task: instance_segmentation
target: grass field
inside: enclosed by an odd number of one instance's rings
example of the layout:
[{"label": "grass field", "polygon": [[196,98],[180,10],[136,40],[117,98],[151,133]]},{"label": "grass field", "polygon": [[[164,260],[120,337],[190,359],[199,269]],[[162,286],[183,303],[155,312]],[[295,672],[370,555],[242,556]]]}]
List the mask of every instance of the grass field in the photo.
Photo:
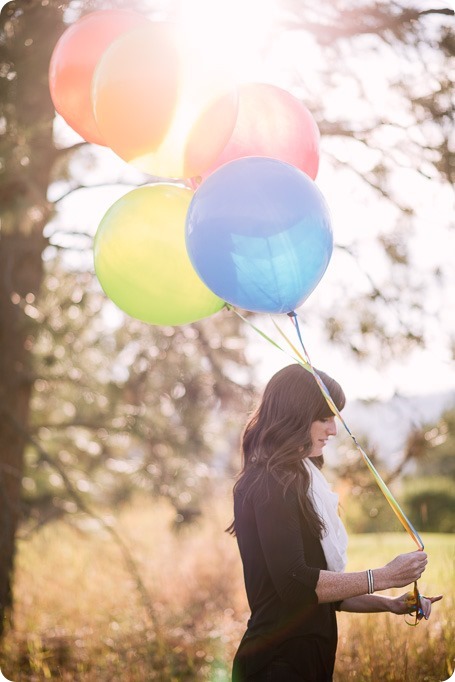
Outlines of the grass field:
[{"label": "grass field", "polygon": [[[13,628],[7,633],[1,653],[0,667],[4,675],[14,682],[46,679],[88,682],[145,682],[150,680],[228,682],[231,660],[249,617],[235,540],[222,531],[230,521],[229,495],[223,493],[206,510],[198,522],[177,532],[172,529],[172,512],[167,506],[140,499],[111,520],[134,560],[142,584],[112,536],[97,523],[86,518],[84,528],[62,522],[47,526],[19,543],[15,583],[16,608]],[[409,628],[402,617],[385,614],[339,614],[339,644],[335,681],[442,682],[453,674],[455,653],[454,586],[455,537],[446,535],[423,536],[430,563],[419,584],[422,594],[444,594],[444,599],[435,605],[431,620]],[[400,534],[350,536],[348,571],[381,566],[397,554],[415,549],[404,531]]]}]

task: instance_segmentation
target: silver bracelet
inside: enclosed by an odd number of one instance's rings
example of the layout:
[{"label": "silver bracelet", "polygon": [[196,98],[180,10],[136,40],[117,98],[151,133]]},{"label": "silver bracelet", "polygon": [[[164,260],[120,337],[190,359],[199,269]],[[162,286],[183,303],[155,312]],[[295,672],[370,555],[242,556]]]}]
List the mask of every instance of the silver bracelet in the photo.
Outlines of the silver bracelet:
[{"label": "silver bracelet", "polygon": [[365,572],[367,573],[368,589],[368,594],[370,594],[374,593],[374,582],[373,573],[371,569],[369,569]]}]

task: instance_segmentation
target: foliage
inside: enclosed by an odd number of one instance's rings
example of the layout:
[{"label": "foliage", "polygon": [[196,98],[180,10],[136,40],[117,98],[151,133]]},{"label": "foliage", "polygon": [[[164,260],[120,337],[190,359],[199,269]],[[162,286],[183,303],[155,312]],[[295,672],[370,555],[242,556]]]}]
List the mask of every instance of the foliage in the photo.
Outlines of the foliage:
[{"label": "foliage", "polygon": [[[31,514],[40,522],[74,509],[75,499],[70,494],[60,471],[66,473],[82,498],[116,505],[129,499],[136,488],[169,498],[174,504],[179,520],[189,520],[198,510],[199,498],[208,487],[218,464],[223,470],[229,455],[227,442],[239,436],[234,417],[246,410],[251,378],[243,357],[244,333],[237,317],[226,310],[219,313],[214,319],[180,327],[159,328],[143,324],[122,314],[112,306],[106,306],[103,294],[89,273],[66,272],[59,263],[52,263],[44,283],[39,308],[28,304],[28,314],[36,318],[35,331],[27,338],[34,355],[35,377],[30,432],[49,458],[44,461],[36,447],[28,446],[26,475],[24,479],[24,501]],[[221,412],[223,416],[222,429],[212,421]]]},{"label": "foliage", "polygon": [[373,533],[391,531],[398,532],[402,527],[384,496],[376,486],[374,488],[370,486],[364,490],[358,486],[354,486],[351,492],[345,495],[340,508],[340,512],[343,522],[351,533]]},{"label": "foliage", "polygon": [[[381,491],[379,489],[371,473],[359,453],[350,440],[348,444],[339,446],[338,455],[340,463],[331,468],[336,472],[336,486],[340,496],[340,514],[344,523],[349,531],[353,533],[359,533],[393,531],[399,531],[402,527]],[[360,443],[364,448],[373,464],[376,468],[381,469],[376,452],[360,439]]]},{"label": "foliage", "polygon": [[[455,432],[455,410],[446,411],[437,424],[428,424],[410,432],[400,457],[396,455],[392,466],[379,459],[374,449],[369,446],[367,438],[358,439],[383,478],[398,498],[401,506],[412,523],[418,530],[433,532],[453,532],[454,525],[455,495],[451,483],[454,473],[453,453]],[[375,482],[359,453],[350,439],[341,440],[338,449],[338,463],[332,468],[336,473],[343,519],[348,528],[354,533],[377,532],[391,530],[399,530],[401,526]]]},{"label": "foliage", "polygon": [[[419,214],[427,212],[422,197],[429,196],[440,182],[449,190],[454,178],[454,107],[453,88],[454,49],[452,25],[453,9],[433,7],[422,9],[418,3],[332,0],[322,6],[299,0],[286,0],[281,4],[287,12],[284,16],[285,40],[292,46],[301,43],[301,68],[290,68],[293,86],[315,115],[322,134],[323,157],[336,167],[333,181],[352,196],[351,211],[339,217],[335,236],[338,247],[325,280],[334,277],[330,296],[314,294],[315,310],[306,305],[306,316],[315,324],[322,310],[324,322],[321,328],[330,339],[348,348],[359,358],[375,358],[376,363],[406,354],[413,346],[430,344],[430,327],[437,328],[439,338],[446,336],[449,347],[455,331],[429,301],[450,282],[450,265],[441,250],[433,260],[427,245],[429,224],[422,224]],[[431,231],[437,245],[450,223],[442,209],[431,213]],[[359,212],[359,203],[376,208],[371,212]],[[374,257],[369,251],[373,233],[375,237]],[[356,232],[354,224],[361,214],[362,224]],[[426,249],[426,258],[418,254],[420,248]],[[448,202],[447,210],[453,212],[453,203]]]},{"label": "foliage", "polygon": [[[398,496],[400,504],[413,525],[420,532],[430,532],[449,533],[455,531],[455,495],[451,481],[433,476],[429,478],[420,478],[410,477],[405,480]],[[358,485],[354,485],[344,496],[340,509],[343,520],[350,532],[357,533],[370,533],[383,532],[392,530],[398,532],[402,527],[379,488],[370,486],[363,488]]]},{"label": "foliage", "polygon": [[[4,607],[10,604],[10,586],[25,452],[24,498],[39,523],[58,511],[69,514],[93,497],[113,502],[129,499],[130,482],[151,492],[165,495],[188,511],[206,469],[188,466],[196,461],[206,465],[215,451],[221,457],[231,446],[228,433],[250,380],[237,372],[242,365],[243,335],[233,318],[225,314],[186,329],[150,329],[124,318],[110,325],[110,311],[94,281],[90,266],[78,275],[56,258],[69,232],[63,216],[70,197],[78,197],[71,230],[85,240],[79,190],[105,182],[127,184],[131,180],[107,171],[95,179],[99,157],[79,141],[66,143],[53,136],[54,114],[47,87],[47,69],[52,48],[62,31],[83,12],[106,6],[140,7],[140,3],[45,0],[41,3],[15,0],[2,7],[0,27],[0,89],[1,98],[0,185],[1,211],[0,274],[0,510],[3,531],[0,537],[0,631]],[[453,178],[451,74],[454,44],[446,22],[451,9],[418,10],[407,3],[282,1],[280,24],[265,51],[292,44],[310,47],[312,59],[295,51],[287,68],[292,77],[282,84],[303,99],[316,118],[323,136],[323,154],[336,170],[336,184],[352,193],[352,204],[366,204],[368,230],[340,232],[329,295],[317,296],[307,310],[308,324],[321,324],[328,337],[356,355],[390,359],[418,344],[429,343],[436,323],[450,341],[450,318],[439,303],[435,314],[434,295],[439,302],[453,265],[439,254],[420,265],[413,246],[418,218],[413,201],[435,187],[446,189]],[[431,216],[431,244],[435,234],[446,236],[446,218]],[[27,650],[36,653],[37,666],[47,659],[39,640],[28,640]],[[179,2],[152,3],[151,8],[172,17]],[[379,269],[370,265],[369,251],[374,240],[374,262],[380,261]],[[48,264],[43,287],[43,254]],[[222,412],[223,428],[216,420]],[[72,257],[80,246],[71,246]]]},{"label": "foliage", "polygon": [[415,478],[408,480],[403,497],[406,507],[411,515],[416,520],[416,524],[423,532],[436,532],[451,533],[455,532],[455,493],[452,479],[431,477],[429,478]]},{"label": "foliage", "polygon": [[430,477],[436,475],[442,476],[452,480],[455,475],[455,461],[453,455],[455,444],[455,410],[449,410],[444,413],[438,423],[434,424],[429,424],[420,431],[418,435],[419,441],[419,452],[418,456],[413,458],[416,460],[413,472],[416,477]]},{"label": "foliage", "polygon": [[[15,534],[19,517],[19,502],[24,455],[24,441],[23,430],[27,422],[31,389],[33,381],[30,352],[25,343],[30,329],[30,319],[24,312],[25,306],[36,299],[42,280],[42,265],[41,254],[46,244],[42,229],[52,215],[53,208],[46,196],[52,166],[59,154],[52,143],[53,108],[49,97],[40,95],[47,82],[47,69],[52,46],[47,41],[57,40],[62,28],[61,11],[52,3],[46,5],[10,2],[2,8],[0,19],[0,92],[1,96],[0,181],[1,215],[0,270],[0,513],[2,524],[0,539],[0,635],[2,630],[4,612],[11,604],[11,577],[13,566]],[[41,40],[44,31],[46,41]],[[23,307],[18,305],[22,299]]]},{"label": "foliage", "polygon": [[450,410],[443,414],[439,422],[433,425],[429,424],[413,434],[408,441],[408,450],[411,450],[413,464],[410,473],[404,479],[404,502],[411,515],[415,518],[418,525],[423,531],[451,532],[455,531],[455,495],[452,483],[455,473],[455,465],[453,455],[455,444],[455,410]]}]

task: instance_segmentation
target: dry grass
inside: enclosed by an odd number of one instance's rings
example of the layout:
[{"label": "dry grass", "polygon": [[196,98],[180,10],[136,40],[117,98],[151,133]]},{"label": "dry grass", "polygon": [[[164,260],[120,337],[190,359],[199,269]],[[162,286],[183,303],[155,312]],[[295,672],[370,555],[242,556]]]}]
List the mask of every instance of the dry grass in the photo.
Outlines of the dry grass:
[{"label": "dry grass", "polygon": [[[392,681],[397,682],[440,682],[449,678],[454,671],[455,650],[454,583],[455,537],[448,535],[429,534],[423,537],[429,560],[428,567],[418,584],[422,594],[431,595],[444,594],[443,600],[434,605],[431,619],[427,622],[423,621],[416,628],[405,625],[404,618],[390,614],[351,614],[341,613],[338,619],[340,633],[336,681],[341,682],[349,680],[360,682]],[[361,535],[353,536],[350,542],[350,558],[348,570],[359,570],[368,566],[378,566],[384,564],[392,557],[404,551],[410,551],[414,549],[406,534]],[[402,592],[393,589],[390,594]]]},{"label": "dry grass", "polygon": [[[228,682],[230,663],[248,617],[240,564],[235,541],[222,531],[230,521],[230,493],[223,491],[206,509],[201,521],[176,533],[172,528],[172,513],[168,506],[141,499],[119,513],[115,523],[137,564],[151,601],[147,607],[118,549],[108,534],[94,524],[83,532],[63,522],[46,527],[19,545],[15,583],[16,606],[14,627],[4,640],[0,666],[5,676],[15,682],[53,679],[86,682],[145,682],[150,680]],[[443,601],[435,606],[433,619],[412,629],[399,617],[383,614],[372,615],[344,614],[339,615],[340,641],[335,681],[442,682],[453,672],[454,649],[453,588],[455,541],[451,536],[437,535],[425,538],[431,563],[420,584],[423,594],[446,593]],[[349,569],[379,566],[399,552],[413,550],[405,534],[352,536]]]}]

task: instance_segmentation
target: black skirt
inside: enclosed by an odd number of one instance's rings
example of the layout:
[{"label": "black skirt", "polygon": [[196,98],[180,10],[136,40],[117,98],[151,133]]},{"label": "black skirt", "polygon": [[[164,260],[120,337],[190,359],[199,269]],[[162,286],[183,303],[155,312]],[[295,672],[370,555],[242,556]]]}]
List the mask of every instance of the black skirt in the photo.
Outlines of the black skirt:
[{"label": "black skirt", "polygon": [[[253,671],[251,665],[251,660],[242,656],[242,648],[238,651],[233,663],[232,682],[331,682],[333,678],[333,673],[335,661],[336,643],[314,638],[296,637],[286,642],[270,656],[270,652],[264,652],[264,665]],[[257,658],[254,667],[258,665]]]}]

